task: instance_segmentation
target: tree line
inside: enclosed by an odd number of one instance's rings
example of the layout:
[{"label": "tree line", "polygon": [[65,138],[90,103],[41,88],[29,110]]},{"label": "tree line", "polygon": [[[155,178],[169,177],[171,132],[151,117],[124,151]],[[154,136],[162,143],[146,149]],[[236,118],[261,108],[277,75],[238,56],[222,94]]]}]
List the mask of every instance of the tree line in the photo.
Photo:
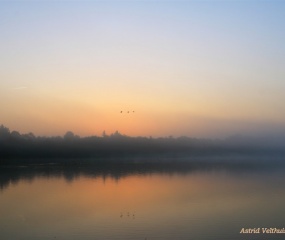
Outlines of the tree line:
[{"label": "tree line", "polygon": [[80,137],[69,130],[64,136],[56,136],[52,137],[42,136],[36,136],[32,133],[21,134],[16,131],[11,131],[6,126],[0,125],[0,163],[2,164],[20,161],[24,159],[27,161],[45,161],[45,159],[57,159],[57,161],[72,161],[69,159],[95,159],[105,161],[105,159],[125,159],[129,158],[136,159],[172,159],[177,158],[200,157],[256,156],[273,155],[284,156],[285,148],[282,144],[277,146],[270,144],[266,141],[259,141],[241,138],[213,139],[207,139],[193,138],[184,136],[175,138],[173,137],[161,137],[157,138],[147,137],[132,137],[124,135],[118,132],[108,135],[104,132],[101,136]]}]

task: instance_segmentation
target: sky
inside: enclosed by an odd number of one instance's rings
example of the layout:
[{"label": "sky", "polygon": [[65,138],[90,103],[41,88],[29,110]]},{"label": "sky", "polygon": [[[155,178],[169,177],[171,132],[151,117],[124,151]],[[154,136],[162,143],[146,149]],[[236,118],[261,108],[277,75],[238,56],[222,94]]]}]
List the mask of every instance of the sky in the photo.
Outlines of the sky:
[{"label": "sky", "polygon": [[37,135],[61,135],[70,130],[81,136],[101,135],[104,130],[108,135],[116,131],[131,136],[155,136],[224,137],[239,134],[273,134],[285,131],[285,113],[284,109],[285,95],[285,1],[271,0],[228,1],[218,0],[201,0],[167,1],[160,0],[98,1],[27,1],[0,1],[0,123],[21,133],[32,132]]}]

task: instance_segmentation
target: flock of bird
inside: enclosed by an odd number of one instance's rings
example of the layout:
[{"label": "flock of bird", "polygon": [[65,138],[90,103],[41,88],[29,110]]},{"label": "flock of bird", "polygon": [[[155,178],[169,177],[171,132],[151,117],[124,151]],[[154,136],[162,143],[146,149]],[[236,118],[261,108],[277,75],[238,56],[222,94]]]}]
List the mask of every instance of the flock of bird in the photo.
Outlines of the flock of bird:
[{"label": "flock of bird", "polygon": [[[126,111],[126,113],[135,113],[135,111]],[[120,113],[125,113],[122,111],[120,111]]]},{"label": "flock of bird", "polygon": [[[127,212],[126,216],[128,217],[133,216],[131,217],[135,218],[135,213],[131,214],[128,212]],[[121,218],[124,216],[122,212],[120,215]]]}]

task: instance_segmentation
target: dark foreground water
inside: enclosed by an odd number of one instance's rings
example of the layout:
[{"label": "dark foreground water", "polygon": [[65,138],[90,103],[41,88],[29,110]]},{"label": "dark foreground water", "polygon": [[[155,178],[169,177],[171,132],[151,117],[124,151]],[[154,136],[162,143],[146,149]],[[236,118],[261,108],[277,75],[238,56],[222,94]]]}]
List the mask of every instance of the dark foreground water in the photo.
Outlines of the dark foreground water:
[{"label": "dark foreground water", "polygon": [[[185,239],[206,240],[254,240],[285,239],[285,234],[269,233],[262,233],[262,228],[285,228],[285,168],[269,161],[261,167],[257,165],[232,166],[216,167],[204,165],[200,167],[194,166],[161,168],[156,166],[117,167],[113,166],[109,168],[92,166],[62,167],[57,166],[1,167],[0,172],[0,240],[43,240],[47,239],[70,240],[110,240],[114,239],[129,240],[181,240]],[[260,233],[241,234],[242,228],[260,228]]]}]

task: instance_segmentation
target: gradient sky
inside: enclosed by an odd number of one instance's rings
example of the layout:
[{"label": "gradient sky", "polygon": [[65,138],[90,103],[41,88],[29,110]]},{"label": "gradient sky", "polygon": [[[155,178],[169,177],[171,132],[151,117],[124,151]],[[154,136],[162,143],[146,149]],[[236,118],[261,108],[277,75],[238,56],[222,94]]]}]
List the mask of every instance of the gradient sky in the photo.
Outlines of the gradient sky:
[{"label": "gradient sky", "polygon": [[[68,129],[81,136],[100,135],[105,130],[107,134],[117,131],[130,136],[177,136],[184,135],[198,137],[222,137],[235,134],[281,131],[285,129],[285,113],[284,109],[285,95],[285,1],[214,1],[151,1],[116,1],[0,1],[0,123],[21,133],[32,132],[38,135],[63,135]],[[124,113],[134,109],[135,113]]]}]

